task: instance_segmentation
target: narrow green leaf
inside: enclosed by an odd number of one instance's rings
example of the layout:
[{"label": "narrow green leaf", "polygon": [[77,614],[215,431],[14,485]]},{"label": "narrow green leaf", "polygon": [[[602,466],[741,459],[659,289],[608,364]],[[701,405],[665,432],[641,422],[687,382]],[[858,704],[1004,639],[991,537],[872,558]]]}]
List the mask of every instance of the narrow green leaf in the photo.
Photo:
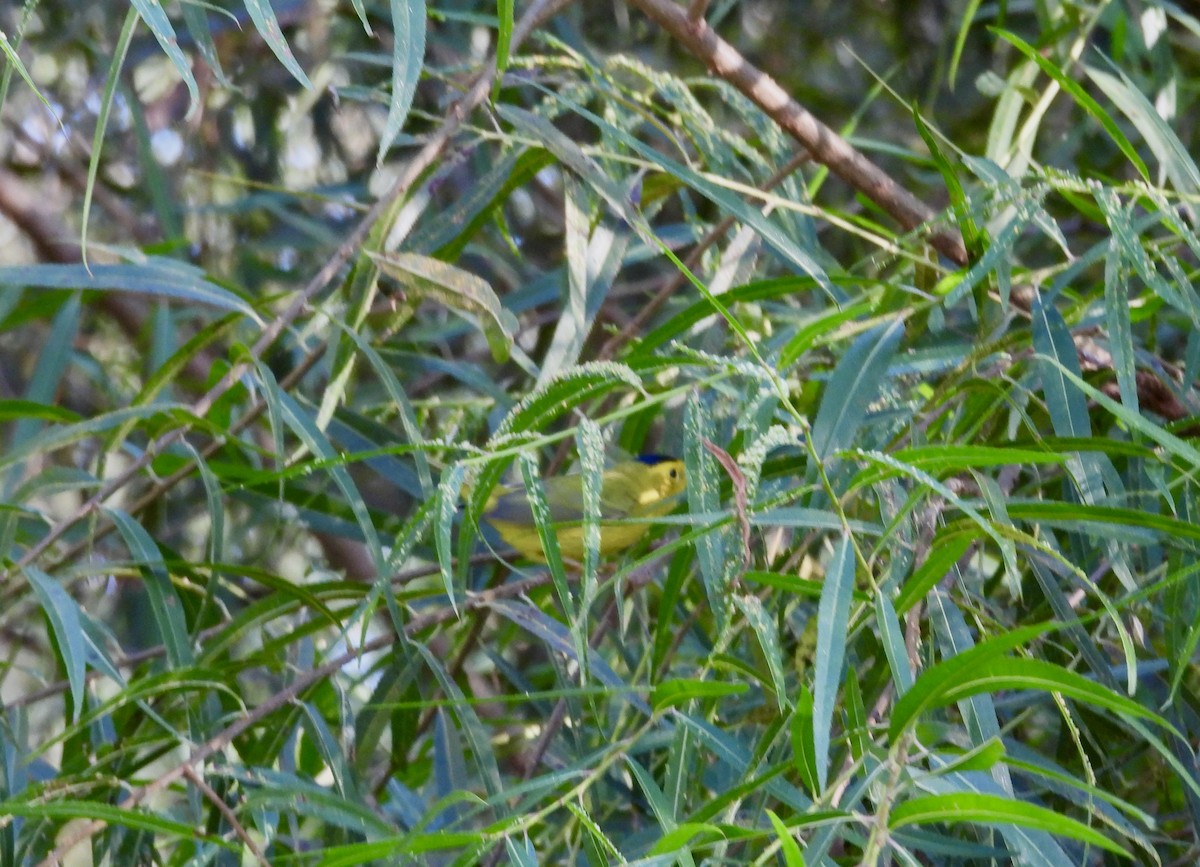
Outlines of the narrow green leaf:
[{"label": "narrow green leaf", "polygon": [[1131,699],[1060,666],[1040,660],[1003,657],[997,658],[991,655],[998,645],[987,642],[925,670],[908,693],[897,702],[890,726],[891,736],[896,737],[917,715],[929,709],[955,703],[971,696],[1006,690],[1032,690],[1058,693],[1109,710],[1118,715],[1149,720],[1167,729],[1171,728],[1163,718]]},{"label": "narrow green leaf", "polygon": [[152,406],[140,406],[111,411],[62,427],[47,430],[11,451],[0,450],[0,469],[21,463],[33,454],[50,454],[57,450],[74,444],[121,425],[132,419],[150,419],[171,411],[186,412],[187,407],[176,404],[159,404]]},{"label": "narrow green leaf", "polygon": [[966,8],[962,11],[948,70],[948,83],[951,90],[955,89],[957,73],[965,45],[971,26],[974,21],[983,0],[968,0]]},{"label": "narrow green leaf", "polygon": [[689,822],[681,824],[661,837],[650,850],[651,856],[660,856],[675,852],[677,861],[682,861],[685,865],[690,861],[693,849],[726,839],[726,835],[720,827],[712,824]]},{"label": "narrow green leaf", "polygon": [[191,96],[190,116],[199,105],[198,90],[189,66],[176,42],[173,28],[157,0],[135,0],[126,15],[124,23],[116,44],[105,81],[95,125],[81,211],[80,254],[86,270],[88,258],[88,230],[91,214],[91,205],[98,175],[106,132],[113,104],[122,78],[121,71],[136,28],[139,13],[146,22],[188,85]]},{"label": "narrow green leaf", "polygon": [[[546,644],[550,652],[559,653],[579,664],[574,643],[568,631],[561,623],[535,607],[506,600],[498,600],[488,606]],[[605,686],[612,688],[614,695],[622,696],[634,707],[648,716],[652,712],[650,706],[632,689],[631,685],[613,670],[599,654],[589,648],[587,666],[590,673]]]},{"label": "narrow green leaf", "polygon": [[81,417],[70,409],[52,404],[42,403],[32,400],[10,399],[0,399],[0,422],[4,422],[25,419],[33,419],[58,423],[70,423],[79,421]]},{"label": "narrow green leaf", "polygon": [[[946,592],[939,590],[930,595],[928,605],[928,617],[935,633],[938,649],[943,657],[955,657],[970,652],[976,645],[975,636],[962,611],[953,598]],[[1000,736],[1001,729],[999,717],[992,694],[977,694],[965,697],[958,702],[958,710],[961,715],[969,742],[974,745],[980,745]],[[1012,795],[1013,788],[1006,768],[1001,767],[995,775],[994,785],[999,785],[1004,795]]]},{"label": "narrow green leaf", "polygon": [[805,867],[806,863],[798,844],[785,824],[774,812],[768,809],[767,813],[780,843],[780,849],[784,856],[785,867]]},{"label": "narrow green leaf", "polygon": [[[454,464],[444,472],[438,486],[437,498],[438,506],[435,518],[434,540],[436,553],[445,591],[452,607],[457,613],[459,597],[455,584],[454,551],[452,540],[453,521],[458,511],[458,506],[465,477],[465,467],[461,464]],[[467,533],[467,522],[463,522],[463,528],[460,532]]]},{"label": "narrow green leaf", "polygon": [[1040,501],[1009,501],[1008,508],[1010,517],[1067,529],[1100,538],[1108,537],[1134,545],[1152,544],[1159,539],[1174,540],[1200,540],[1200,525],[1171,516],[1138,509],[1064,502]]},{"label": "narrow green leaf", "polygon": [[34,94],[60,126],[62,121],[56,114],[50,102],[39,89],[21,60],[16,50],[9,41],[6,33],[0,32],[0,51],[8,62],[7,69],[14,70],[25,82]]},{"label": "narrow green leaf", "polygon": [[[1058,570],[1051,569],[1049,558],[1033,556],[1029,560],[1030,568],[1054,614],[1064,625],[1065,630],[1081,653],[1095,677],[1102,683],[1114,689],[1117,685],[1110,659],[1088,632],[1077,620],[1078,613],[1057,581],[1056,571],[1067,571],[1057,564]],[[1119,613],[1099,587],[1084,585],[1100,599],[1106,610],[1111,611],[1115,628],[1121,628]]]},{"label": "narrow green leaf", "polygon": [[602,224],[591,229],[589,216],[584,209],[585,195],[578,182],[569,176],[565,186],[567,271],[567,293],[566,304],[555,326],[550,345],[545,351],[537,381],[538,387],[548,383],[562,371],[578,362],[585,343],[591,334],[596,318],[624,260],[631,235],[627,230],[611,229]]},{"label": "narrow green leaf", "polygon": [[816,799],[821,791],[818,778],[813,720],[813,695],[806,685],[801,684],[799,696],[795,703],[795,709],[790,726],[790,740],[793,766],[811,795]]},{"label": "narrow green leaf", "polygon": [[540,433],[561,415],[600,397],[621,386],[644,393],[641,379],[637,372],[626,365],[612,362],[587,362],[566,370],[552,382],[528,393],[514,406],[497,427],[489,442],[498,443],[513,434],[531,431]]},{"label": "narrow green leaf", "polygon": [[[752,792],[765,793],[798,811],[807,811],[812,805],[812,801],[788,782],[771,773],[756,779],[748,778],[752,761],[756,767],[760,759],[751,755],[746,746],[730,733],[712,724],[685,714],[680,714],[675,717],[679,724],[686,725],[696,736],[700,744],[710,751],[714,758],[725,765],[740,780],[746,783],[746,795]],[[703,817],[705,810],[701,810],[696,817]]]},{"label": "narrow green leaf", "polygon": [[[66,348],[73,346],[79,329],[81,312],[81,301],[78,293],[73,293],[62,306],[54,317],[49,333],[38,357],[25,392],[25,397],[32,403],[50,403],[62,388],[62,380],[74,357],[73,353]],[[19,418],[9,441],[12,447],[16,447],[28,441],[43,426],[33,417]]]},{"label": "narrow green leaf", "polygon": [[656,712],[690,703],[691,701],[725,697],[744,694],[749,688],[745,683],[732,683],[681,678],[673,678],[656,684],[650,696],[651,705]]},{"label": "narrow green leaf", "polygon": [[1134,147],[1129,141],[1111,115],[1082,87],[1063,70],[1035,48],[1013,33],[998,27],[993,27],[989,30],[1011,44],[1029,59],[1038,65],[1044,73],[1048,75],[1088,113],[1098,121],[1114,142],[1147,183],[1152,183],[1149,171]]},{"label": "narrow green leaf", "polygon": [[246,9],[260,35],[277,58],[294,78],[307,90],[313,90],[313,85],[295,58],[283,35],[279,22],[269,0],[243,0]]},{"label": "narrow green leaf", "polygon": [[928,591],[944,578],[971,546],[978,541],[975,533],[958,531],[951,533],[941,530],[935,537],[924,563],[912,573],[895,599],[895,608],[898,614],[903,614],[924,597]]},{"label": "narrow green leaf", "polygon": [[1019,466],[1042,464],[1061,464],[1067,460],[1059,451],[1022,448],[1011,446],[971,445],[947,443],[898,449],[892,453],[898,460],[933,473],[955,472],[965,469],[1012,465]]},{"label": "narrow green leaf", "polygon": [[[1042,356],[1054,360],[1053,364],[1039,363],[1046,406],[1056,434],[1065,437],[1090,437],[1091,429],[1086,400],[1083,393],[1063,375],[1063,371],[1079,374],[1079,361],[1074,342],[1063,318],[1053,305],[1044,303],[1040,295],[1035,295],[1032,309],[1034,349]],[[1085,502],[1094,504],[1105,501],[1105,491],[1100,462],[1104,456],[1096,454],[1072,455],[1068,465]]]},{"label": "narrow green leaf", "polygon": [[[189,119],[200,108],[200,92],[191,68],[190,61],[180,48],[176,32],[159,0],[132,0],[132,5],[151,32],[187,87],[190,98]],[[120,78],[115,73],[120,67],[121,63],[115,63],[110,75],[110,80],[114,82]],[[118,56],[123,55],[124,51],[119,49]],[[103,127],[103,123],[98,123],[98,127]]]},{"label": "narrow green leaf", "polygon": [[994,795],[967,793],[923,795],[893,806],[888,825],[893,829],[906,826],[937,823],[954,824],[966,822],[1000,826],[1011,825],[1035,829],[1079,840],[1126,857],[1133,857],[1130,852],[1088,826],[1051,809]]},{"label": "narrow green leaf", "polygon": [[[807,579],[792,575],[755,570],[749,570],[741,576],[743,581],[752,582],[777,589],[787,593],[814,599],[820,598],[824,585],[823,581],[812,579]],[[866,593],[856,590],[853,597],[855,601],[862,602],[868,601],[870,597]]]},{"label": "narrow green leaf", "polygon": [[496,361],[506,361],[510,353],[514,334],[518,326],[514,316],[503,307],[499,299],[486,281],[471,273],[433,258],[408,253],[371,254],[371,258],[383,272],[399,282],[415,295],[430,298],[461,314],[473,319],[484,333]]},{"label": "narrow green leaf", "polygon": [[1200,195],[1200,170],[1189,154],[1188,149],[1124,72],[1114,67],[1115,76],[1096,68],[1085,65],[1084,70],[1089,77],[1125,115],[1143,137],[1178,193],[1188,198]]},{"label": "narrow green leaf", "polygon": [[970,268],[965,273],[957,272],[939,285],[939,291],[945,295],[943,304],[950,306],[957,304],[961,298],[982,282],[994,277],[999,281],[1005,262],[1009,262],[1017,256],[1014,250],[1017,241],[1026,235],[1029,226],[1036,218],[1041,203],[1036,199],[1023,198],[1017,202],[1010,218],[999,230],[993,232],[987,243],[987,247]]},{"label": "narrow green leaf", "polygon": [[382,163],[384,156],[403,128],[412,105],[424,62],[427,20],[425,0],[389,0],[393,29],[391,98],[387,117],[377,152],[377,162]]},{"label": "narrow green leaf", "polygon": [[[779,365],[781,370],[788,369],[819,341],[827,340],[832,335],[836,334],[841,326],[867,316],[873,311],[875,304],[870,301],[846,306],[819,310],[815,318],[799,329],[788,341],[779,352]],[[699,316],[703,309],[696,305],[691,305],[687,310],[694,316]]]},{"label": "narrow green leaf", "polygon": [[480,832],[454,832],[438,826],[435,830],[415,830],[406,834],[362,843],[322,847],[320,861],[321,867],[352,867],[400,858],[420,856],[427,853],[461,849],[470,863],[479,863],[494,844],[490,837]]},{"label": "narrow green leaf", "polygon": [[204,61],[212,71],[222,87],[234,88],[234,86],[225,75],[220,62],[207,15],[207,7],[195,2],[180,3],[180,10],[188,33]]},{"label": "narrow green leaf", "polygon": [[496,107],[499,115],[514,126],[519,132],[545,147],[603,198],[614,214],[632,224],[638,221],[632,203],[618,184],[606,174],[596,161],[589,157],[576,141],[559,130],[546,118],[509,104],[503,104]]},{"label": "narrow green leaf", "polygon": [[[626,763],[630,770],[658,823],[663,832],[663,837],[676,829],[677,823],[676,819],[671,810],[670,803],[649,771],[634,758],[626,755]],[[658,846],[662,844],[662,838],[657,843],[654,851],[659,851]]]},{"label": "narrow green leaf", "polygon": [[[711,437],[711,423],[703,401],[698,394],[693,393],[687,402],[684,415],[684,458],[688,484],[686,491],[689,510],[693,515],[715,512],[720,508],[720,486],[715,469],[715,461],[703,447],[703,442]],[[711,528],[696,539],[694,545],[707,598],[719,631],[723,632],[728,621],[727,542],[722,528]]]},{"label": "narrow green leaf", "polygon": [[898,697],[903,695],[913,684],[913,673],[909,663],[908,655],[896,610],[885,593],[875,593],[875,619]]},{"label": "narrow green leaf", "polygon": [[775,621],[762,602],[757,596],[740,593],[734,596],[734,602],[753,630],[766,661],[771,678],[777,706],[781,713],[786,713],[789,704],[788,689],[784,674],[782,650]]},{"label": "narrow green leaf", "polygon": [[[943,151],[938,139],[929,128],[914,102],[911,111],[916,128],[930,153],[947,189],[951,205],[970,260],[976,259],[983,254],[986,240],[977,223],[957,168],[952,164]],[[969,8],[965,12],[963,28],[959,38],[964,38],[967,25],[981,0],[970,0]],[[1002,293],[1002,300],[1006,307],[1008,300],[1008,293]],[[951,82],[954,74],[952,69]]]},{"label": "narrow green leaf", "polygon": [[364,0],[351,0],[351,4],[363,27],[365,33],[369,36],[374,36],[374,32],[370,25],[365,6]]},{"label": "narrow green leaf", "polygon": [[554,161],[553,156],[543,148],[518,146],[509,149],[492,164],[482,176],[474,178],[469,188],[417,226],[405,241],[408,252],[432,255],[441,260],[451,262],[458,260],[466,246],[491,219],[501,217],[505,205],[513,191],[525,185],[540,171]]},{"label": "narrow green leaf", "polygon": [[423,659],[427,667],[434,675],[443,692],[451,701],[449,708],[459,722],[459,726],[469,745],[479,777],[490,796],[503,790],[502,780],[488,734],[463,692],[431,649],[421,642],[413,642],[412,646]]},{"label": "narrow green leaf", "polygon": [[297,707],[300,712],[303,725],[309,740],[316,748],[325,767],[333,778],[333,787],[339,796],[351,801],[361,800],[354,778],[350,772],[341,746],[318,709],[308,702],[298,702]]},{"label": "narrow green leaf", "polygon": [[[582,575],[582,598],[580,608],[581,617],[576,628],[582,631],[580,639],[586,643],[587,613],[597,596],[597,572],[601,539],[600,527],[604,464],[604,438],[599,426],[587,417],[580,420],[576,440],[580,463],[581,486],[583,502],[583,519],[584,555]],[[618,576],[614,591],[616,598],[623,598],[623,584]]]},{"label": "narrow green leaf", "polygon": [[497,101],[500,89],[503,84],[504,76],[509,64],[514,23],[514,0],[497,0],[497,19],[498,23],[496,49],[495,53],[496,61],[496,72],[492,92],[492,98],[493,102]]},{"label": "narrow green leaf", "polygon": [[[1093,190],[1093,195],[1102,212],[1112,234],[1106,250],[1106,285],[1109,278],[1109,263],[1114,271],[1111,279],[1118,280],[1127,279],[1126,268],[1165,302],[1190,319],[1193,328],[1200,328],[1200,301],[1190,286],[1190,278],[1176,273],[1175,260],[1170,257],[1159,257],[1174,279],[1168,279],[1161,272],[1144,241],[1143,233],[1150,229],[1150,225],[1138,217],[1136,210],[1139,206],[1135,199],[1125,204],[1111,188],[1098,187]],[[1129,319],[1130,313],[1127,308],[1125,316]],[[1194,234],[1188,229],[1187,236]]]},{"label": "narrow green leaf", "polygon": [[849,536],[844,535],[836,546],[825,573],[824,587],[818,608],[817,639],[813,693],[813,738],[818,784],[818,790],[823,791],[827,781],[834,712],[841,680],[847,642],[850,605],[855,584],[855,561],[853,545]]},{"label": "narrow green leaf", "polygon": [[261,364],[256,368],[266,389],[275,393],[282,413],[282,420],[301,440],[314,456],[329,463],[328,471],[342,493],[361,531],[378,574],[386,574],[386,564],[380,540],[368,508],[344,462],[339,461],[339,455],[322,431],[316,426],[312,412],[304,407],[290,394],[279,389],[268,369]]},{"label": "narrow green leaf", "polygon": [[52,576],[31,565],[27,565],[23,569],[51,626],[70,688],[73,712],[72,723],[78,723],[83,707],[86,682],[87,647],[85,642],[80,608],[75,601]]},{"label": "narrow green leaf", "polygon": [[0,814],[37,820],[53,819],[66,821],[74,819],[103,822],[115,827],[146,831],[165,842],[176,838],[181,843],[195,844],[199,841],[234,852],[242,852],[243,845],[240,841],[226,840],[220,835],[205,835],[192,824],[174,821],[145,810],[130,809],[103,802],[72,797],[53,799],[40,798],[30,803],[14,799],[0,802]]},{"label": "narrow green leaf", "polygon": [[949,487],[926,473],[914,467],[901,464],[886,453],[866,451],[862,449],[856,449],[851,453],[859,459],[899,469],[906,475],[931,488],[965,514],[994,542],[999,549],[1007,570],[1013,575],[1021,574],[1015,559],[1014,548],[1010,541],[998,531],[993,522],[984,517],[973,505]]},{"label": "narrow green leaf", "polygon": [[[541,472],[535,457],[523,452],[518,459],[525,495],[528,500],[547,566],[550,572],[562,611],[568,623],[574,623],[576,618],[576,606],[566,574],[552,515],[541,479]],[[580,653],[581,649],[577,640],[575,652]]]},{"label": "narrow green leaf", "polygon": [[[1002,655],[1054,628],[1053,624],[1038,624],[1031,626],[1021,627],[995,636],[928,668],[921,673],[913,687],[899,700],[893,713],[888,735],[894,740],[917,715],[936,705],[932,697],[938,696],[948,688],[948,684],[963,680],[970,675],[971,670],[983,662]],[[902,708],[905,715],[900,716]]]},{"label": "narrow green leaf", "polygon": [[878,396],[883,385],[887,370],[903,335],[903,323],[898,320],[887,325],[881,325],[861,335],[840,360],[827,385],[812,428],[812,446],[819,460],[825,460],[835,452],[851,447],[869,406]]},{"label": "narrow green leaf", "polygon": [[182,604],[171,581],[170,575],[157,545],[145,528],[126,512],[116,509],[107,509],[108,513],[124,539],[134,562],[143,569],[145,587],[157,629],[166,652],[167,660],[174,669],[191,665],[195,660]]},{"label": "narrow green leaf", "polygon": [[138,263],[116,264],[40,264],[0,267],[0,284],[51,289],[76,289],[106,292],[122,292],[174,300],[241,313],[260,325],[261,319],[250,304],[230,291],[204,279],[202,272],[188,265],[159,258],[151,258]]}]

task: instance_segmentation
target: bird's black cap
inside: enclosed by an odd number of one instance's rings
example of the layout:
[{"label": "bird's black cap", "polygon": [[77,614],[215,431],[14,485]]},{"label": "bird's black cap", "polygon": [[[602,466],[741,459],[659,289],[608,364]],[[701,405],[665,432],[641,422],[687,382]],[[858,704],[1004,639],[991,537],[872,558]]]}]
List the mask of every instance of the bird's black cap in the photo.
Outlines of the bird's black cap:
[{"label": "bird's black cap", "polygon": [[642,463],[650,466],[654,466],[661,463],[678,460],[671,455],[653,454],[642,454],[637,456],[636,460]]}]

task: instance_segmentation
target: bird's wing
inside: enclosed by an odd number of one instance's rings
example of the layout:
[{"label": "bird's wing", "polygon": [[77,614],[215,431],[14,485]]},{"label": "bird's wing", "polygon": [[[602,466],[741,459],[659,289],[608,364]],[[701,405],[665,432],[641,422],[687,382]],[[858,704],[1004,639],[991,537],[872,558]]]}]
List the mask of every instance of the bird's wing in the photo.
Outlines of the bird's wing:
[{"label": "bird's wing", "polygon": [[[550,510],[551,520],[555,522],[581,522],[584,518],[582,499],[582,475],[572,474],[552,477],[544,481],[545,497]],[[641,507],[624,471],[619,467],[605,471],[603,476],[600,518],[607,520],[627,518]],[[485,516],[514,523],[533,524],[532,512],[524,487],[517,487],[506,491],[494,499]]]},{"label": "bird's wing", "polygon": [[584,516],[582,501],[582,478],[578,473],[560,476],[554,476],[544,481],[546,499],[553,520],[557,522],[581,521]]},{"label": "bird's wing", "polygon": [[625,470],[623,464],[606,471],[603,478],[603,490],[601,500],[601,515],[607,518],[625,518],[630,516],[639,505],[636,493],[637,487],[631,483],[637,481]]},{"label": "bird's wing", "polygon": [[531,508],[523,488],[509,489],[496,489],[490,498],[484,513],[484,517],[518,524],[533,524]]},{"label": "bird's wing", "polygon": [[[576,475],[552,477],[544,483],[545,498],[549,507],[551,520],[555,522],[581,521],[583,517],[581,502],[581,478]],[[485,517],[520,524],[533,525],[532,510],[524,486],[506,490],[495,497],[485,513]]]}]

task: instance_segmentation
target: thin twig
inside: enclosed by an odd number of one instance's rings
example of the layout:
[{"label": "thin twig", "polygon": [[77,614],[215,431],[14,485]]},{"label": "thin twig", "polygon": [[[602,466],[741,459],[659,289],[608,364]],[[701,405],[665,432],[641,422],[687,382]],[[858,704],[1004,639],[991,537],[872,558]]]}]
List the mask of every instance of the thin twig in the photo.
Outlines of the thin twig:
[{"label": "thin twig", "polygon": [[271,867],[270,863],[263,853],[240,822],[232,810],[216,792],[212,789],[198,772],[191,765],[184,765],[183,776],[199,789],[202,794],[212,803],[227,821],[236,835],[250,851],[259,863],[265,867]]}]

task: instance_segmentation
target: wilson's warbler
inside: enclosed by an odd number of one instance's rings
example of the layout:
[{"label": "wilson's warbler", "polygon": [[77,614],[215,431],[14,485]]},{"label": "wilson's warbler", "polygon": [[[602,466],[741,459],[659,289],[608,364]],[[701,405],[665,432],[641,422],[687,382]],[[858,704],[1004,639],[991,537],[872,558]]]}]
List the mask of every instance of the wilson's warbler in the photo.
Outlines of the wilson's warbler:
[{"label": "wilson's warbler", "polygon": [[[648,523],[610,523],[614,520],[643,518],[664,515],[674,507],[675,499],[687,487],[683,461],[660,455],[649,454],[618,463],[603,472],[599,524],[601,557],[615,554],[635,544],[649,529]],[[496,487],[487,503],[483,516],[508,544],[530,560],[545,562],[545,556],[525,488]],[[584,553],[582,475],[571,474],[545,479],[544,489],[561,555],[567,559],[581,562]]]}]

